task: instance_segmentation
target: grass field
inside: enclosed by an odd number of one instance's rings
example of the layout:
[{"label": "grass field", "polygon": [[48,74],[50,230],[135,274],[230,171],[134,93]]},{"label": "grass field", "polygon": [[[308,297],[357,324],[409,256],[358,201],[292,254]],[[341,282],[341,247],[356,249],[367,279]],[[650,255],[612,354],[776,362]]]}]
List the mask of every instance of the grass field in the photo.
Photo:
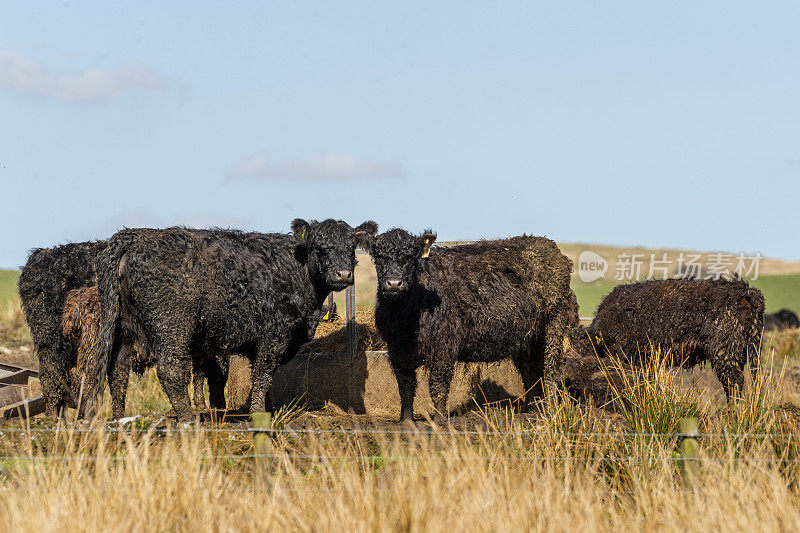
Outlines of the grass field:
[{"label": "grass field", "polygon": [[795,274],[791,275],[771,275],[763,276],[751,283],[765,294],[766,312],[774,312],[784,308],[790,309],[800,313],[800,275]]},{"label": "grass field", "polygon": [[[613,414],[556,393],[536,410],[524,416],[499,406],[490,406],[457,420],[455,430],[439,430],[419,421],[414,428],[329,410],[310,412],[289,409],[279,412],[265,454],[242,423],[208,422],[201,428],[180,428],[154,413],[133,421],[119,434],[120,426],[99,421],[79,425],[67,420],[56,434],[54,421],[37,417],[30,426],[20,422],[0,422],[0,505],[3,509],[3,527],[11,531],[157,530],[182,531],[258,531],[275,529],[295,531],[535,531],[681,530],[702,532],[720,530],[786,531],[800,529],[800,442],[791,436],[799,432],[796,408],[787,407],[782,375],[766,373],[730,408],[705,402],[697,389],[681,387],[674,371],[655,364],[617,388]],[[700,419],[699,471],[688,486],[681,473],[681,453],[676,434],[681,416]],[[128,400],[135,412],[165,409],[152,372],[135,380]]]}]

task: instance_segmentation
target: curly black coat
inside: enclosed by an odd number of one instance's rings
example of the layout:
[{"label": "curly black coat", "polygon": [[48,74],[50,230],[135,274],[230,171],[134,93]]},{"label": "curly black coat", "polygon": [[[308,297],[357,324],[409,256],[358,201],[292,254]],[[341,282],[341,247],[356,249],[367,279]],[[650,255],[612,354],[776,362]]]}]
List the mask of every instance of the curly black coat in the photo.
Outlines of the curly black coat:
[{"label": "curly black coat", "polygon": [[373,256],[378,278],[378,291],[375,315],[376,326],[386,343],[401,397],[401,420],[413,419],[413,402],[417,384],[416,369],[423,364],[429,371],[429,388],[438,416],[447,415],[447,399],[456,361],[487,362],[511,358],[521,373],[528,402],[543,394],[543,382],[560,382],[563,364],[562,347],[572,292],[570,288],[571,262],[551,240],[542,237],[524,236],[454,247],[429,249],[436,236],[428,231],[418,238],[401,229],[393,229],[374,238],[368,238],[360,243]]},{"label": "curly black coat", "polygon": [[301,345],[313,337],[325,299],[332,290],[341,290],[352,283],[355,263],[355,238],[377,233],[377,224],[367,221],[355,230],[342,221],[307,222],[297,218],[292,224],[294,235],[250,233],[217,230],[200,233],[179,228],[124,230],[112,237],[107,250],[98,257],[98,277],[102,306],[102,328],[97,350],[96,394],[102,392],[106,374],[113,385],[117,375],[126,375],[129,356],[118,353],[120,340],[125,346],[135,342],[156,357],[159,381],[181,421],[191,420],[192,412],[187,392],[190,365],[212,353],[219,365],[226,368],[229,355],[237,352],[252,360],[252,380],[251,411],[264,411],[275,367],[292,359]]},{"label": "curly black coat", "polygon": [[97,255],[107,246],[105,241],[90,242],[72,243],[45,249],[36,249],[31,252],[18,280],[18,289],[27,323],[30,329],[40,368],[40,378],[47,416],[53,416],[66,406],[76,407],[79,399],[74,396],[70,381],[70,369],[74,367],[76,358],[75,346],[62,329],[62,315],[69,291],[96,284],[95,262]]},{"label": "curly black coat", "polygon": [[[97,284],[73,290],[68,293],[63,311],[61,326],[64,334],[71,342],[75,349],[67,364],[71,394],[76,403],[69,406],[77,409],[79,418],[84,417],[87,403],[94,408],[91,402],[82,402],[76,406],[78,399],[86,399],[94,389],[95,370],[94,363],[97,340],[99,336],[101,319],[100,300]],[[225,409],[224,387],[225,383],[221,376],[228,374],[216,368],[216,363],[209,361],[207,365],[193,368],[194,401],[196,408],[202,409],[206,406],[203,386],[208,376],[211,404],[213,408]],[[153,366],[157,361],[138,346],[133,346],[131,350],[131,370],[140,375]],[[118,418],[123,416],[125,395],[118,396],[120,389],[123,393],[127,388],[127,375],[115,392],[113,408]]]},{"label": "curly black coat", "polygon": [[[74,316],[68,327],[64,325],[64,315],[70,293],[96,287],[96,257],[107,248],[107,241],[91,241],[33,250],[21,272],[18,282],[18,289],[26,319],[30,329],[40,367],[40,380],[48,416],[54,416],[65,407],[77,408],[80,416],[93,413],[94,406],[79,405],[79,400],[90,401],[76,384],[75,375],[88,362],[82,360],[81,337],[96,337],[92,330],[99,327],[99,314],[95,325],[94,302],[84,294],[76,294],[69,310]],[[205,365],[194,369],[195,404],[206,405],[202,386],[207,375],[212,407],[224,409],[224,395],[218,384],[225,382],[215,365]],[[121,417],[124,410],[124,398],[128,380],[127,376],[117,376],[117,386],[113,410]],[[134,372],[141,373],[155,362],[145,354],[141,353],[132,358]],[[81,376],[85,383],[92,383],[95,377]],[[126,353],[130,353],[131,347],[120,348]],[[209,230],[189,230],[203,233]]]},{"label": "curly black coat", "polygon": [[744,369],[748,362],[753,373],[757,370],[763,325],[764,299],[760,290],[749,286],[745,280],[668,279],[664,280],[652,280],[618,286],[601,301],[592,324],[587,328],[576,328],[569,333],[570,342],[578,352],[595,351],[602,356],[613,354],[638,365],[651,356],[654,348],[669,353],[670,364],[689,368],[704,362],[710,362],[728,397],[744,384]]},{"label": "curly black coat", "polygon": [[570,299],[567,305],[567,327],[571,328],[576,327],[580,325],[580,321],[579,306],[576,295],[572,291]]},{"label": "curly black coat", "polygon": [[781,331],[787,329],[796,328],[800,327],[800,320],[794,312],[788,309],[782,309],[775,313],[764,315],[764,331]]}]

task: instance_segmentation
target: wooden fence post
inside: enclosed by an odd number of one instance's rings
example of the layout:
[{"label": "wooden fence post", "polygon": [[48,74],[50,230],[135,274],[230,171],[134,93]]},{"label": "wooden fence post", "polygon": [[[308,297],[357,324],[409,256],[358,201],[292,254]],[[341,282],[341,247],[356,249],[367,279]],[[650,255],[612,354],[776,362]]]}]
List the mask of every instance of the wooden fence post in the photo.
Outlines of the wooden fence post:
[{"label": "wooden fence post", "polygon": [[268,412],[252,413],[255,462],[254,467],[254,479],[255,485],[259,488],[268,488],[271,482],[270,477],[270,468],[272,451],[272,436],[271,431],[272,427],[271,414]]},{"label": "wooden fence post", "polygon": [[694,489],[698,482],[700,465],[699,458],[699,444],[697,438],[699,437],[698,422],[696,418],[683,418],[679,420],[679,448],[681,456],[681,472],[684,484],[687,488]]}]

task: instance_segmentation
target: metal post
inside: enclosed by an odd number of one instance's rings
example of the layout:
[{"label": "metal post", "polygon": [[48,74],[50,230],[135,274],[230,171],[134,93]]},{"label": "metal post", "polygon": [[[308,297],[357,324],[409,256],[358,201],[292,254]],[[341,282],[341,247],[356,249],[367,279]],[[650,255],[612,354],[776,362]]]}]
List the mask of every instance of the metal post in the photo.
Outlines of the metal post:
[{"label": "metal post", "polygon": [[692,489],[696,487],[698,480],[700,466],[699,459],[699,446],[698,439],[699,435],[698,426],[698,422],[696,418],[684,418],[679,420],[679,447],[681,455],[681,472],[684,484],[687,488]]},{"label": "metal post", "polygon": [[260,489],[268,488],[271,482],[270,477],[270,466],[271,460],[270,456],[272,451],[272,436],[271,431],[272,427],[271,414],[268,412],[252,413],[254,447],[255,461],[254,480],[256,487]]},{"label": "metal post", "polygon": [[355,309],[355,284],[347,287],[345,292],[346,322],[346,330],[347,352],[346,356],[347,364],[347,382],[348,412],[354,415],[355,411],[354,407],[355,403],[356,385],[355,367],[357,360],[357,327]]}]

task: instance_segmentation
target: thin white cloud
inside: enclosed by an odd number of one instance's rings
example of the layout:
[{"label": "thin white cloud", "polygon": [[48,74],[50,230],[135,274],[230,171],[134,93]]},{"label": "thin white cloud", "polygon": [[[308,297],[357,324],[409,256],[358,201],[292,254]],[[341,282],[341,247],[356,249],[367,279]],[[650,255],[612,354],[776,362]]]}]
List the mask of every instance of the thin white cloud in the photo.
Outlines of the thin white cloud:
[{"label": "thin white cloud", "polygon": [[373,162],[357,158],[348,154],[334,151],[327,151],[310,158],[294,160],[281,163],[271,163],[264,151],[244,158],[235,164],[226,174],[226,181],[263,180],[337,181],[401,177],[405,175],[405,170],[403,166],[395,163],[383,163]]},{"label": "thin white cloud", "polygon": [[70,102],[96,103],[113,99],[126,92],[163,90],[167,83],[151,69],[140,67],[122,67],[110,70],[90,68],[73,75],[62,75],[54,74],[44,66],[25,56],[16,52],[0,49],[0,87],[20,93]]}]

